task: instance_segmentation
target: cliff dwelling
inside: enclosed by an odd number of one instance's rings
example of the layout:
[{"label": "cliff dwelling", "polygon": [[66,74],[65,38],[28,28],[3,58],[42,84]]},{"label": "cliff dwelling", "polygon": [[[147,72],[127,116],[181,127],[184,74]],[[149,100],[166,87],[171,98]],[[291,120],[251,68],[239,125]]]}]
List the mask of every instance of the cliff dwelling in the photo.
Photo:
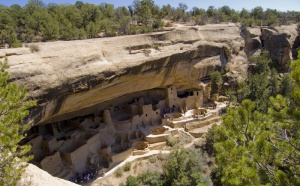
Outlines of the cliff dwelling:
[{"label": "cliff dwelling", "polygon": [[200,137],[202,133],[196,130],[220,119],[220,115],[226,104],[220,104],[216,107],[209,108],[208,105],[202,104],[206,101],[201,90],[193,90],[178,92],[175,86],[171,86],[164,89],[156,89],[150,90],[127,97],[133,97],[129,101],[124,98],[117,100],[113,100],[103,104],[108,106],[103,109],[96,109],[93,114],[56,122],[35,126],[28,131],[28,137],[23,140],[22,144],[28,144],[32,146],[30,154],[34,155],[33,163],[54,176],[67,179],[71,176],[89,169],[99,170],[111,168],[123,161],[130,156],[145,154],[151,150],[158,150],[163,148],[166,144],[167,137],[175,135],[179,128],[183,128],[188,132],[195,137]]}]

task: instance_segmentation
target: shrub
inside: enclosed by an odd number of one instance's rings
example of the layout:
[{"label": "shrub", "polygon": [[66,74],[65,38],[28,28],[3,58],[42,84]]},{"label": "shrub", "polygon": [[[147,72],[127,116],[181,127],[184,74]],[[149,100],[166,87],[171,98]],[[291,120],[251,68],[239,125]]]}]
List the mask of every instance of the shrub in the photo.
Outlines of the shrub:
[{"label": "shrub", "polygon": [[128,176],[126,180],[126,185],[124,186],[140,186],[140,185],[136,177],[130,176]]},{"label": "shrub", "polygon": [[209,156],[211,156],[215,155],[215,150],[213,144],[214,146],[215,140],[215,130],[217,126],[215,123],[212,127],[213,128],[210,128],[206,134],[205,138],[205,142],[202,146],[202,149],[206,152],[207,152]]},{"label": "shrub", "polygon": [[22,43],[20,41],[17,40],[15,41],[11,44],[12,49],[13,48],[15,48],[22,47]]},{"label": "shrub", "polygon": [[177,138],[168,136],[167,139],[167,145],[171,147],[175,146],[179,141],[179,139]]},{"label": "shrub", "polygon": [[130,171],[131,167],[131,162],[127,162],[127,164],[126,162],[123,168],[125,172],[126,172]]},{"label": "shrub", "polygon": [[149,158],[150,163],[155,163],[157,160],[156,156],[153,156]]},{"label": "shrub", "polygon": [[161,151],[157,156],[157,159],[161,161],[165,160],[166,158],[164,154],[163,155]]},{"label": "shrub", "polygon": [[155,21],[154,19],[153,28],[158,29],[162,28],[163,26],[164,28],[165,23],[160,19],[156,19]]},{"label": "shrub", "polygon": [[168,22],[164,25],[167,27],[172,27],[172,23],[170,22]]},{"label": "shrub", "polygon": [[202,142],[200,141],[195,141],[194,144],[195,148],[201,148],[202,146]]},{"label": "shrub", "polygon": [[140,174],[137,178],[137,180],[143,184],[144,185],[149,185],[162,186],[164,182],[164,180],[162,180],[160,174],[157,172],[145,172],[147,173]]},{"label": "shrub", "polygon": [[29,45],[31,46],[29,47],[31,52],[33,53],[34,52],[38,52],[40,50],[38,45],[34,44],[31,44],[33,45]]},{"label": "shrub", "polygon": [[203,170],[205,163],[204,158],[201,151],[193,149],[186,149],[182,148],[180,149],[173,149],[169,155],[168,160],[164,167],[165,182],[164,185],[212,185],[211,180],[204,173],[204,168]]},{"label": "shrub", "polygon": [[105,30],[105,36],[108,37],[112,37],[117,35],[117,33],[113,28],[109,28]]},{"label": "shrub", "polygon": [[124,170],[122,168],[118,168],[115,172],[115,176],[118,177],[118,178],[123,176]]},{"label": "shrub", "polygon": [[128,29],[128,34],[131,35],[137,34],[138,30],[138,27],[135,25],[130,25],[130,27]]},{"label": "shrub", "polygon": [[148,33],[153,31],[153,28],[150,26],[142,25],[144,26],[140,26],[139,29],[139,33],[143,34],[144,33]]}]

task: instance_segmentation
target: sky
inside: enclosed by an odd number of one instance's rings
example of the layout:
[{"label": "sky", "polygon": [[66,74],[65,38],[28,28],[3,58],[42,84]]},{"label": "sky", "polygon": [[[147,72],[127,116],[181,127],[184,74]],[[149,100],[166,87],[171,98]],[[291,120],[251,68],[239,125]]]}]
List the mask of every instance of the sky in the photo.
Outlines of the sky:
[{"label": "sky", "polygon": [[[155,4],[159,5],[161,8],[163,4],[164,5],[169,4],[174,7],[177,7],[179,3],[184,2],[190,9],[193,7],[197,7],[206,9],[210,6],[215,6],[213,7],[218,8],[226,5],[236,10],[241,10],[244,8],[250,10],[258,6],[260,6],[265,9],[269,8],[274,9],[281,11],[300,11],[300,0],[154,0]],[[85,3],[89,3],[97,5],[104,3],[114,4],[115,7],[122,6],[127,6],[132,4],[133,0],[80,0]],[[14,4],[18,4],[22,6],[26,5],[29,0],[0,0],[0,4],[7,6]],[[76,0],[41,0],[46,4],[50,3],[65,4],[75,4]]]}]

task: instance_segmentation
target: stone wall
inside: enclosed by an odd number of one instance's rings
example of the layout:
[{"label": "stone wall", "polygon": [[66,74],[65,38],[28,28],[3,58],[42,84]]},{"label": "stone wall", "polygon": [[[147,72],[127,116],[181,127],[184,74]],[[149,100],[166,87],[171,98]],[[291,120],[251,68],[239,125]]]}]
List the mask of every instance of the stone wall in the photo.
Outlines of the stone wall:
[{"label": "stone wall", "polygon": [[53,155],[45,157],[40,163],[41,164],[41,168],[49,173],[54,176],[58,174],[63,171],[63,165],[60,154],[59,152],[55,152]]},{"label": "stone wall", "polygon": [[132,148],[130,148],[120,153],[116,154],[114,154],[110,155],[110,159],[111,159],[113,165],[112,166],[121,162],[128,158],[130,155],[131,157],[132,152]]}]

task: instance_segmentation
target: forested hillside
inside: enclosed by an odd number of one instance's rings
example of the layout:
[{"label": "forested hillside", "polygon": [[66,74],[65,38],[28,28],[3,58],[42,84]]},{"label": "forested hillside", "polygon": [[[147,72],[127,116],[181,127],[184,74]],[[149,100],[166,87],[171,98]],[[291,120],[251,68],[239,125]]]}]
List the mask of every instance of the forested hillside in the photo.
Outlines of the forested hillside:
[{"label": "forested hillside", "polygon": [[241,11],[234,10],[227,6],[219,7],[210,6],[207,10],[195,7],[188,7],[185,3],[180,3],[177,8],[170,5],[164,5],[161,7],[155,4],[153,0],[135,0],[131,6],[116,7],[112,4],[103,3],[99,5],[90,4],[77,1],[74,5],[68,4],[45,4],[40,0],[31,0],[23,7],[16,4],[9,7],[0,5],[0,37],[1,45],[5,44],[9,47],[20,47],[22,42],[54,41],[55,40],[70,40],[125,35],[138,34],[161,30],[164,26],[168,27],[172,26],[172,22],[186,22],[196,25],[202,25],[211,23],[230,22],[240,22],[244,27],[264,25],[272,26],[286,24],[296,23],[300,21],[300,13],[292,11],[285,12],[269,9],[264,10],[262,7],[257,7],[250,11],[244,9]]},{"label": "forested hillside", "polygon": [[247,80],[239,84],[239,91],[229,91],[230,100],[237,103],[237,107],[228,108],[226,113],[223,117],[222,125],[213,127],[209,132],[206,139],[206,144],[204,148],[209,154],[215,157],[218,168],[216,168],[211,176],[215,185],[300,185],[300,171],[299,108],[299,103],[300,99],[299,95],[300,87],[299,81],[300,68],[299,64],[300,52],[298,55],[298,60],[293,61],[291,65],[292,74],[278,75],[276,70],[272,68],[272,60],[268,59],[268,52],[263,52],[261,56],[250,59],[257,64],[255,68],[249,75]]}]

